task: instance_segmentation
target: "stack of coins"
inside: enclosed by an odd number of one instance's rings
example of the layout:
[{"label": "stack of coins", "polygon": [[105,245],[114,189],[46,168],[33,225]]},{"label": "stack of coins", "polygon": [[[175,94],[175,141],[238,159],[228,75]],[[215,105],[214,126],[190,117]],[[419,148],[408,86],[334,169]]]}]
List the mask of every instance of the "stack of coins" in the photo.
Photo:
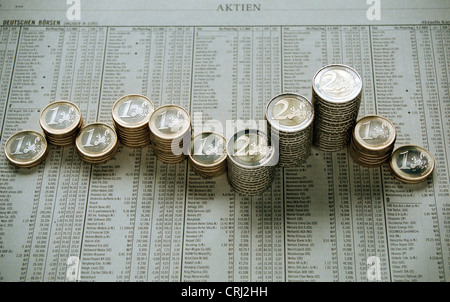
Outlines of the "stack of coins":
[{"label": "stack of coins", "polygon": [[165,105],[156,109],[151,115],[149,124],[151,144],[154,152],[158,159],[166,163],[177,163],[183,161],[189,152],[189,144],[191,137],[191,123],[189,113],[183,108],[177,105]]},{"label": "stack of coins", "polygon": [[152,101],[143,95],[135,94],[126,95],[117,100],[112,107],[112,115],[114,126],[120,141],[126,146],[134,148],[141,148],[150,145],[150,131],[148,125],[151,115],[154,110],[154,105]]},{"label": "stack of coins", "polygon": [[74,104],[68,101],[62,100],[60,101],[56,101],[49,104],[42,110],[39,121],[42,129],[48,142],[54,145],[62,146],[73,145],[76,136],[83,125],[83,122],[80,109]]},{"label": "stack of coins", "polygon": [[44,136],[37,132],[29,130],[25,130],[16,133],[9,138],[6,142],[4,151],[7,159],[14,165],[21,168],[28,168],[33,167],[39,164],[45,160],[48,154],[48,147],[47,142]]},{"label": "stack of coins", "polygon": [[315,75],[313,79],[312,99],[314,107],[314,125],[313,144],[318,148],[324,151],[337,151],[347,146],[350,140],[352,130],[355,124],[359,109],[361,100],[362,82],[360,75],[353,69],[345,65],[334,64],[326,66],[320,69]]},{"label": "stack of coins", "polygon": [[102,164],[113,158],[118,148],[118,138],[114,129],[109,125],[102,123],[92,123],[81,129],[75,141],[76,148],[80,158],[86,162],[93,164]]},{"label": "stack of coins", "polygon": [[391,154],[393,150],[396,138],[396,133],[395,126],[390,121],[383,117],[375,115],[368,115],[358,120],[354,129],[349,149],[349,152],[354,161],[361,165],[369,168],[373,167],[377,167],[389,161]]},{"label": "stack of coins", "polygon": [[272,147],[266,134],[260,131],[252,129],[247,129],[236,132],[227,142],[227,153],[228,157],[227,174],[228,180],[233,189],[239,194],[249,196],[261,194],[270,187],[274,177],[276,163],[278,159],[276,155],[276,150]]},{"label": "stack of coins", "polygon": [[310,153],[312,142],[313,127],[314,111],[311,103],[306,97],[299,95],[290,93],[288,94],[281,94],[273,98],[266,106],[265,117],[268,122],[268,130],[273,146],[278,142],[279,148],[279,164],[284,167],[289,166],[298,166],[306,161]]},{"label": "stack of coins", "polygon": [[227,156],[226,149],[226,140],[222,135],[212,132],[204,132],[194,136],[194,137],[191,143],[191,148],[189,156],[191,166],[198,175],[205,178],[211,178],[220,175],[226,171],[226,160]]},{"label": "stack of coins", "polygon": [[392,154],[389,164],[390,171],[395,178],[403,182],[414,184],[425,181],[433,172],[435,164],[434,158],[430,152],[424,148],[414,145],[406,145],[396,148]]}]

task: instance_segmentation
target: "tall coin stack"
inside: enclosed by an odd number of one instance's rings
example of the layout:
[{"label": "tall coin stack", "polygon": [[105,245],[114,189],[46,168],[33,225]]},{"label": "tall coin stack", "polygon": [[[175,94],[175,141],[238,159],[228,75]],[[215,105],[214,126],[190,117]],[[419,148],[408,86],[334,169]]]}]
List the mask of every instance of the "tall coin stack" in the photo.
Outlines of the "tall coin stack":
[{"label": "tall coin stack", "polygon": [[102,164],[113,158],[118,148],[118,139],[115,130],[109,125],[102,123],[92,123],[81,129],[75,141],[78,154],[83,161],[93,164]]},{"label": "tall coin stack", "polygon": [[310,101],[306,97],[296,94],[288,93],[286,94],[281,94],[273,98],[266,106],[265,117],[268,122],[268,131],[273,146],[278,142],[279,148],[279,164],[284,167],[291,166],[298,166],[306,161],[310,153],[312,142],[314,110]]},{"label": "tall coin stack", "polygon": [[389,161],[392,151],[393,151],[396,138],[396,133],[395,126],[387,119],[381,116],[373,115],[368,115],[358,120],[352,134],[349,152],[354,161],[362,166],[370,168],[373,167],[377,167]]},{"label": "tall coin stack", "polygon": [[48,154],[48,147],[47,142],[44,136],[39,133],[35,131],[28,130],[24,130],[18,132],[14,134],[6,141],[4,150],[6,158],[14,165],[21,168],[28,168],[33,167],[39,164],[44,161]]},{"label": "tall coin stack", "polygon": [[273,180],[275,172],[275,166],[278,160],[275,148],[272,147],[266,134],[260,131],[253,129],[247,129],[236,132],[227,142],[227,153],[228,157],[227,164],[228,168],[227,173],[228,180],[233,189],[239,194],[249,196],[262,194],[265,190],[269,188]]},{"label": "tall coin stack", "polygon": [[189,145],[185,142],[190,142],[191,134],[191,123],[189,113],[183,108],[177,105],[165,105],[156,109],[151,115],[149,124],[151,144],[154,152],[158,159],[166,163],[177,163],[183,161],[189,152]]},{"label": "tall coin stack", "polygon": [[39,122],[47,141],[51,144],[61,146],[73,145],[76,136],[83,125],[83,122],[80,109],[76,105],[68,101],[62,100],[60,101],[56,101],[49,104],[43,109],[40,115]]},{"label": "tall coin stack", "polygon": [[313,79],[312,99],[314,107],[314,125],[313,144],[318,148],[324,151],[337,151],[347,146],[350,141],[351,131],[355,124],[361,102],[362,80],[359,74],[352,68],[345,65],[335,64],[322,67],[315,75]]},{"label": "tall coin stack", "polygon": [[225,172],[227,167],[226,160],[227,156],[226,149],[226,140],[222,135],[212,132],[203,132],[193,137],[191,144],[191,148],[189,156],[190,162],[193,169],[199,176],[206,178],[214,177],[220,175]]},{"label": "tall coin stack", "polygon": [[150,131],[148,125],[151,115],[154,110],[154,105],[152,101],[143,95],[135,94],[130,94],[122,97],[115,102],[112,108],[112,115],[114,126],[120,141],[126,146],[133,148],[139,148],[147,146],[150,144]]}]

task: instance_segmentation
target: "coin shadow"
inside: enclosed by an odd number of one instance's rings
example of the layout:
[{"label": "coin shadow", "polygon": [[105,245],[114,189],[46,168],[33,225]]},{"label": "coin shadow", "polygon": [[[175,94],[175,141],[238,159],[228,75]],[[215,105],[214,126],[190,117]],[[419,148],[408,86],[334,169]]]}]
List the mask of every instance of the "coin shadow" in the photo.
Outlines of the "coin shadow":
[{"label": "coin shadow", "polygon": [[34,166],[36,167],[27,168],[23,168],[15,167],[14,165],[10,164],[8,165],[12,168],[10,169],[15,169],[15,171],[17,174],[24,175],[34,174],[38,170],[40,165]]},{"label": "coin shadow", "polygon": [[433,180],[433,175],[430,175],[425,181],[417,183],[408,183],[398,180],[393,177],[393,182],[395,182],[395,185],[396,191],[401,192],[411,192],[409,191],[416,192],[422,192],[426,190],[428,188],[432,188],[434,179]]}]

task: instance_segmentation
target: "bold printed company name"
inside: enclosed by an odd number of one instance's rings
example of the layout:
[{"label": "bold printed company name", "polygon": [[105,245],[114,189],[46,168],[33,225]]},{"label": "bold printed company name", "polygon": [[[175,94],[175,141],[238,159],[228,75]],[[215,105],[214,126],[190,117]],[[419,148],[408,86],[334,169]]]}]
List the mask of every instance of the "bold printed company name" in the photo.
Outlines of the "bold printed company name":
[{"label": "bold printed company name", "polygon": [[3,25],[23,26],[36,25],[40,26],[57,25],[61,25],[61,21],[57,20],[4,20],[3,23]]},{"label": "bold printed company name", "polygon": [[219,11],[261,11],[261,4],[256,4],[249,3],[245,4],[221,4],[218,6],[216,10]]}]

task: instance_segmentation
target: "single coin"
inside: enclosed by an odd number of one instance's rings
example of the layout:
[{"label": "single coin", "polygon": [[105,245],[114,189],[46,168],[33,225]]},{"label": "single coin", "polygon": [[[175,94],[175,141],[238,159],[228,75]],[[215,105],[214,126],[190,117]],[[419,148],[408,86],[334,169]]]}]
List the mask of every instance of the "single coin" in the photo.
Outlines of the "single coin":
[{"label": "single coin", "polygon": [[387,119],[383,117],[376,115],[369,115],[364,117],[357,121],[356,125],[353,132],[354,137],[358,144],[363,146],[363,147],[373,151],[378,150],[383,150],[389,147],[395,142],[396,138],[396,133],[395,126]]},{"label": "single coin", "polygon": [[339,103],[350,101],[356,98],[361,93],[362,87],[362,80],[359,74],[352,68],[348,66],[340,64],[334,64],[322,67],[315,75],[313,79],[313,89],[319,96],[321,98],[330,102]]},{"label": "single coin", "polygon": [[161,139],[168,140],[174,139],[184,135],[190,128],[190,117],[188,112],[183,108],[177,105],[165,105],[156,109],[152,114],[150,118],[149,126],[151,133]]},{"label": "single coin", "polygon": [[227,156],[226,149],[226,142],[225,138],[221,135],[217,133],[211,132],[204,132],[199,134],[194,137],[191,143],[191,151],[189,156],[192,161],[198,166],[213,167],[219,164],[225,160]]},{"label": "single coin", "polygon": [[246,168],[263,166],[269,163],[275,152],[274,148],[271,147],[268,140],[267,135],[260,131],[251,129],[246,129],[236,133],[231,137],[227,143],[227,152],[228,156],[233,162],[239,166]]},{"label": "single coin", "polygon": [[46,133],[53,135],[58,135],[58,136],[71,134],[81,123],[81,112],[79,108],[74,104],[68,101],[63,100],[59,101],[56,101],[49,104],[42,110],[39,121],[42,128]]},{"label": "single coin", "polygon": [[28,130],[24,130],[16,133],[9,138],[6,142],[5,147],[5,155],[8,160],[13,164],[19,167],[32,167],[37,165],[43,161],[47,155],[48,147],[47,142],[43,135],[35,131]]},{"label": "single coin", "polygon": [[85,126],[79,133],[75,141],[76,146],[78,151],[85,157],[94,159],[99,158],[107,157],[115,148],[118,142],[116,133],[114,129],[108,125],[103,123],[94,123]]},{"label": "single coin", "polygon": [[286,132],[295,132],[300,131],[311,125],[314,116],[314,112],[312,104],[306,97],[291,93],[284,94],[281,94],[275,97],[267,104],[265,113],[267,121],[278,130]]},{"label": "single coin", "polygon": [[394,150],[390,162],[390,168],[395,177],[405,182],[414,183],[425,181],[429,175],[431,175],[434,169],[435,163],[433,156],[428,150],[422,147],[414,145],[403,145]]},{"label": "single coin", "polygon": [[266,134],[256,129],[247,129],[236,132],[227,142],[227,178],[232,188],[238,193],[244,195],[256,195],[261,194],[269,187],[273,180],[275,172],[275,159],[276,151],[269,141]]},{"label": "single coin", "polygon": [[139,128],[143,127],[149,123],[150,117],[154,110],[154,105],[152,101],[145,96],[137,94],[130,94],[122,97],[115,102],[112,108],[112,116],[114,121],[124,128],[132,130],[135,128]]}]

